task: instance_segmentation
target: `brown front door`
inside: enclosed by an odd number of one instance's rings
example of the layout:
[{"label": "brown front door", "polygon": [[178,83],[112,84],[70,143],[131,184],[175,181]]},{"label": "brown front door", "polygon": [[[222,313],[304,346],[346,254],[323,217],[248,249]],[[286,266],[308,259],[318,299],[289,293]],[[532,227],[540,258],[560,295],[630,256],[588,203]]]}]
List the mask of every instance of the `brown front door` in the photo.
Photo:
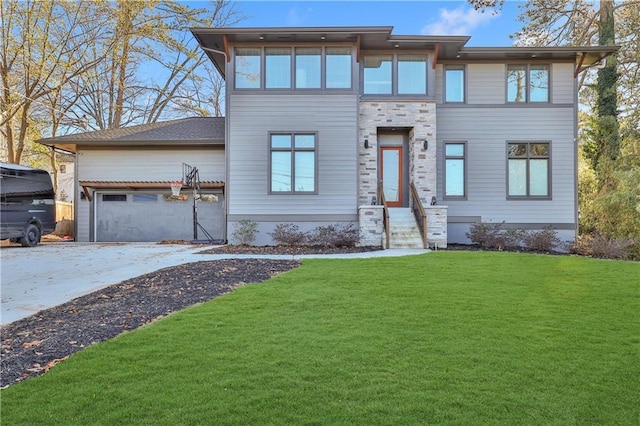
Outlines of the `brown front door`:
[{"label": "brown front door", "polygon": [[402,187],[403,172],[402,167],[403,160],[402,147],[381,147],[381,176],[385,198],[389,207],[401,207],[403,198]]}]

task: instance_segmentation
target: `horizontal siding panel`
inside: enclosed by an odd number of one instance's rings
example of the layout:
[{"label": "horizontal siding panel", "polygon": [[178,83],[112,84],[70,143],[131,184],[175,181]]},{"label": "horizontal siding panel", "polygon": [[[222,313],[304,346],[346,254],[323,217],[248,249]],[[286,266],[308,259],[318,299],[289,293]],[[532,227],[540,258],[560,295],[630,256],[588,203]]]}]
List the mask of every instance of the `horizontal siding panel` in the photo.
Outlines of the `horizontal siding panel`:
[{"label": "horizontal siding panel", "polygon": [[469,64],[467,67],[467,102],[470,104],[498,104],[505,103],[506,97],[506,70],[504,64]]},{"label": "horizontal siding panel", "polygon": [[573,76],[574,72],[574,64],[569,63],[565,64],[552,64],[552,71],[551,81],[552,89],[552,102],[556,104],[560,104],[564,103],[573,104],[574,100],[575,80]]},{"label": "horizontal siding panel", "polygon": [[[464,201],[442,200],[441,204],[449,205],[449,216],[482,216],[483,221],[531,223],[572,223],[574,219],[575,186],[574,173],[573,109],[569,108],[440,108],[437,113],[437,122],[439,199],[442,199],[442,185],[443,143],[449,140],[467,140],[468,199]],[[511,140],[532,140],[551,141],[552,200],[506,200],[506,142]]]},{"label": "horizontal siding panel", "polygon": [[124,150],[83,150],[78,153],[78,180],[154,181],[165,181],[180,180],[182,176],[182,164],[185,163],[198,168],[201,181],[223,181],[225,177],[223,148],[211,148],[209,149],[192,149],[160,150],[146,149]]},{"label": "horizontal siding panel", "polygon": [[[228,135],[229,169],[228,202],[230,214],[244,215],[253,214],[355,214],[357,210],[357,97],[353,95],[333,95],[329,96],[307,95],[271,95],[262,93],[255,95],[230,95],[230,118]],[[318,133],[318,195],[268,195],[269,178],[268,161],[269,156],[268,133],[278,131],[312,131]]]}]

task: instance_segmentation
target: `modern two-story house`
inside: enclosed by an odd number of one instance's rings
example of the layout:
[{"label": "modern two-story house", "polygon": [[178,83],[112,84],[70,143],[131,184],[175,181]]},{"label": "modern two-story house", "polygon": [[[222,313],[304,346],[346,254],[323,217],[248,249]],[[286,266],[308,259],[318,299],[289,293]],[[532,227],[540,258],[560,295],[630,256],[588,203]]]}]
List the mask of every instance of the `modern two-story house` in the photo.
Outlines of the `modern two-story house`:
[{"label": "modern two-story house", "polygon": [[[200,174],[224,188],[216,223],[222,223],[219,238],[231,240],[236,224],[245,219],[256,222],[260,231],[255,244],[272,244],[270,232],[279,223],[296,223],[303,231],[327,224],[352,223],[360,228],[361,244],[393,246],[417,239],[416,245],[445,247],[448,242],[468,242],[465,233],[476,222],[505,222],[505,226],[532,229],[552,226],[564,240],[572,240],[577,230],[577,75],[616,51],[617,47],[515,47],[493,48],[465,47],[469,36],[393,36],[391,27],[331,27],[327,28],[196,28],[191,31],[226,81],[224,143],[198,144],[198,156],[187,159],[199,166]],[[154,182],[164,183],[165,193],[179,165],[171,170],[164,155],[165,168],[152,168],[159,154],[169,149],[166,141],[156,144],[148,140],[133,161],[141,162],[138,176],[127,174],[126,184],[116,188],[118,169],[126,167],[127,157],[112,158],[107,180],[83,168],[83,159],[78,160],[78,191],[86,191],[85,204],[93,191],[120,190],[134,195],[139,189],[132,182],[150,180],[144,169],[151,167]],[[77,213],[79,232],[86,240],[98,241],[99,205],[87,205],[84,222]],[[71,151],[86,156],[81,136],[77,136]],[[119,150],[117,146],[101,142],[101,152]],[[42,142],[59,148],[65,141],[57,138]],[[105,167],[94,146],[91,157]],[[174,153],[181,152],[181,141],[170,145]],[[186,127],[180,139],[191,140]],[[175,162],[180,164],[182,156],[175,154]]]}]

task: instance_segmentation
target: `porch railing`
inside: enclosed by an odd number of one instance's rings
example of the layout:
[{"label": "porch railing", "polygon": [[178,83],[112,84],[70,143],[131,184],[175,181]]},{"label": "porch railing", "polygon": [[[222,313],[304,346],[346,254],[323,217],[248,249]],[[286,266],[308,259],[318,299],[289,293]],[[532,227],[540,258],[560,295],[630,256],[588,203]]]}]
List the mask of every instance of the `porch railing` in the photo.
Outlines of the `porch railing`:
[{"label": "porch railing", "polygon": [[428,249],[427,228],[427,217],[421,199],[415,186],[414,182],[411,182],[410,187],[412,202],[412,210],[420,231],[423,242],[423,247]]},{"label": "porch railing", "polygon": [[388,249],[390,240],[390,228],[389,211],[382,184],[381,180],[378,184],[378,199],[383,207],[383,224],[385,233],[385,237],[386,241],[385,248]]}]

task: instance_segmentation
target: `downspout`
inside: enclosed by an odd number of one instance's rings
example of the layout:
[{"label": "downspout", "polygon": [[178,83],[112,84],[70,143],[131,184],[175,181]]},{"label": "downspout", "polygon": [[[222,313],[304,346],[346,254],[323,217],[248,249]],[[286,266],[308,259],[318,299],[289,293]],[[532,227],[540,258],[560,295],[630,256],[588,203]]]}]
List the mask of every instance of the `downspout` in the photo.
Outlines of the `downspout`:
[{"label": "downspout", "polygon": [[578,116],[578,93],[577,74],[574,78],[574,103],[573,107],[574,123],[574,163],[574,216],[575,230],[574,241],[577,241],[579,233],[579,174],[578,176],[579,167],[578,163],[579,159],[579,150],[578,127],[579,123]]}]

